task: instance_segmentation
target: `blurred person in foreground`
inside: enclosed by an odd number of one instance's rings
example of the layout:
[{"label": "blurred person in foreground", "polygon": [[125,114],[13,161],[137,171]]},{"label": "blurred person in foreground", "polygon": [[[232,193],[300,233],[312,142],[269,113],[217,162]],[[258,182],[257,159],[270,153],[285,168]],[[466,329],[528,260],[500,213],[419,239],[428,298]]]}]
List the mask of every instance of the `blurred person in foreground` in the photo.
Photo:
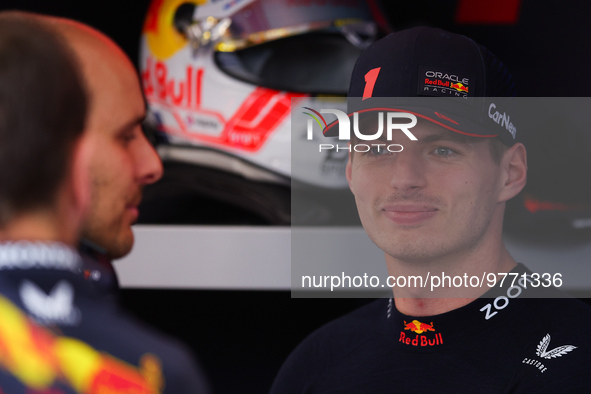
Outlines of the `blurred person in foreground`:
[{"label": "blurred person in foreground", "polygon": [[116,304],[105,299],[94,285],[85,279],[85,265],[75,247],[93,197],[93,168],[97,149],[105,149],[85,131],[93,126],[92,114],[100,95],[86,92],[78,63],[80,59],[60,34],[39,16],[16,12],[0,13],[0,158],[1,162],[0,177],[0,291],[0,391],[6,393],[61,392],[192,393],[208,392],[201,373],[186,350],[178,344],[143,326],[120,311]]},{"label": "blurred person in foreground", "polygon": [[91,196],[88,214],[83,222],[79,247],[86,264],[87,276],[105,296],[115,298],[118,291],[118,282],[111,260],[123,257],[131,251],[134,243],[134,235],[131,227],[138,217],[143,187],[160,179],[162,175],[162,164],[155,150],[143,133],[142,124],[146,115],[146,107],[135,68],[124,52],[110,38],[93,28],[76,21],[54,17],[43,17],[45,21],[62,36],[73,50],[81,66],[83,78],[89,95],[89,110],[87,126],[84,137],[92,147],[90,158]]},{"label": "blurred person in foreground", "polygon": [[[370,148],[351,149],[346,174],[363,227],[370,238],[384,253],[390,278],[408,278],[407,285],[392,286],[393,298],[377,300],[315,331],[294,350],[279,372],[271,392],[275,393],[390,393],[395,392],[482,393],[583,392],[591,388],[591,339],[585,330],[573,330],[566,322],[577,322],[578,328],[591,325],[591,309],[583,303],[564,296],[511,257],[502,239],[505,204],[525,187],[527,171],[526,149],[517,139],[521,125],[513,122],[515,114],[507,99],[516,93],[510,73],[496,56],[469,38],[434,28],[419,27],[390,34],[370,46],[358,59],[351,78],[349,98],[348,113],[358,112],[362,131],[374,133],[377,128],[377,111],[403,113],[410,121],[407,128],[415,140],[397,130],[389,140],[380,139],[381,147],[353,134],[350,147],[363,143]],[[449,280],[434,288],[411,282],[411,278],[471,278],[467,286]],[[404,147],[393,151],[384,147],[390,142]],[[472,278],[487,280],[481,287]],[[331,135],[331,125],[325,129],[325,135]]]}]

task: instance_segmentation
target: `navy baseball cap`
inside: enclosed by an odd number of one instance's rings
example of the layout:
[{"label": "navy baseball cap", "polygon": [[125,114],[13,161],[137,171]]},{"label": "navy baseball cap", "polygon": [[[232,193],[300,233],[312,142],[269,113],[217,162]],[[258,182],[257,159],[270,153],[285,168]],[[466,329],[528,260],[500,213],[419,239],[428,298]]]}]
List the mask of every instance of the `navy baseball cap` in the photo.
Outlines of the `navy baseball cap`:
[{"label": "navy baseball cap", "polygon": [[[484,47],[467,37],[436,28],[416,27],[387,35],[369,46],[359,57],[353,70],[348,95],[347,114],[375,111],[389,111],[408,112],[460,134],[478,137],[497,137],[509,146],[516,142],[517,126],[509,97],[515,97],[515,88],[511,74],[500,60]],[[337,135],[336,121],[325,127],[324,136],[333,136]]]}]

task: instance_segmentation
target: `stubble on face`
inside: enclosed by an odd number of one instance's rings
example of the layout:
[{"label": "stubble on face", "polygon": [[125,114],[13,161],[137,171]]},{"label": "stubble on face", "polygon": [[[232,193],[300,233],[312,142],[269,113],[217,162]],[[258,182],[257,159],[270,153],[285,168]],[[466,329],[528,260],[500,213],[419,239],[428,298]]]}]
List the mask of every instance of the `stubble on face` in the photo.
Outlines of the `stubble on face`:
[{"label": "stubble on face", "polygon": [[127,207],[130,203],[138,205],[141,198],[141,189],[134,193],[114,194],[113,181],[105,175],[100,166],[90,166],[92,188],[90,209],[82,230],[82,236],[105,249],[111,258],[119,258],[128,254],[132,249],[135,239],[131,226],[133,222],[125,212]]},{"label": "stubble on face", "polygon": [[[428,263],[437,259],[441,260],[451,256],[461,256],[477,249],[491,223],[492,210],[482,209],[467,209],[459,213],[452,213],[456,210],[440,202],[439,198],[420,195],[411,197],[402,195],[392,195],[383,200],[377,200],[372,208],[373,214],[360,215],[361,221],[370,239],[388,255],[396,260],[413,263]],[[438,208],[437,214],[442,217],[432,226],[427,225],[407,226],[393,226],[383,217],[382,208],[385,204],[406,202],[417,204],[425,203]],[[474,206],[470,200],[466,199],[469,205]],[[376,226],[380,221],[384,226]],[[382,231],[380,227],[388,230]]]},{"label": "stubble on face", "polygon": [[57,26],[72,46],[80,61],[91,102],[90,110],[85,137],[93,148],[90,159],[91,199],[89,212],[84,221],[81,236],[104,248],[110,257],[118,258],[130,253],[134,242],[134,237],[131,226],[137,218],[134,210],[140,202],[142,185],[138,182],[135,160],[126,142],[126,133],[131,137],[141,132],[139,121],[146,112],[137,76],[133,67],[123,52],[109,39],[101,33],[87,27],[68,22],[62,23],[58,22]]},{"label": "stubble on face", "polygon": [[[391,258],[401,262],[426,263],[447,258],[458,258],[479,248],[482,242],[491,238],[493,233],[499,230],[498,226],[490,226],[493,220],[498,221],[499,210],[502,224],[502,207],[497,204],[496,195],[498,187],[499,168],[490,157],[485,141],[463,146],[451,144],[447,141],[441,141],[441,145],[462,152],[450,159],[435,156],[431,153],[440,145],[439,141],[422,146],[418,144],[399,154],[401,158],[399,163],[394,155],[369,159],[357,154],[351,166],[352,176],[351,182],[361,221],[370,239]],[[427,220],[415,222],[411,219],[406,223],[404,216],[412,216],[389,211],[400,211],[406,209],[426,212]],[[450,132],[423,125],[418,140],[427,136]],[[407,178],[406,184],[395,177]],[[393,167],[398,165],[404,169]]]},{"label": "stubble on face", "polygon": [[[120,91],[118,102],[122,109],[118,110],[97,104],[95,115],[97,120],[89,130],[95,143],[94,155],[91,160],[90,172],[92,180],[90,213],[83,225],[83,236],[106,249],[111,258],[122,257],[131,251],[134,241],[134,237],[131,226],[137,218],[137,207],[141,200],[143,185],[138,177],[138,160],[135,152],[138,138],[143,138],[139,125],[133,123],[133,119],[140,119],[143,115],[143,104],[138,85],[135,92],[125,95]],[[104,121],[104,115],[113,114],[113,122]],[[134,139],[130,142],[126,142],[128,133]],[[125,100],[129,100],[129,104],[126,108]],[[131,126],[123,126],[131,121]]]}]

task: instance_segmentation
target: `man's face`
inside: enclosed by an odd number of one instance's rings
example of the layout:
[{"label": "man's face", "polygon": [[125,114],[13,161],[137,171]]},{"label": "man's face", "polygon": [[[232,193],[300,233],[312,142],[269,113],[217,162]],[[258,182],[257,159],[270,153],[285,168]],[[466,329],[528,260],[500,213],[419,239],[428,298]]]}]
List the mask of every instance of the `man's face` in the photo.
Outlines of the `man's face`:
[{"label": "man's face", "polygon": [[137,77],[129,64],[113,57],[105,59],[101,67],[93,68],[87,77],[92,102],[88,123],[88,130],[85,136],[93,150],[90,161],[91,191],[91,202],[90,213],[83,226],[82,236],[106,249],[109,255],[114,258],[125,256],[131,249],[135,240],[130,226],[137,220],[143,185],[157,181],[162,175],[162,165],[156,153],[143,134],[141,127],[141,123],[145,115],[145,108]]},{"label": "man's face", "polygon": [[472,250],[490,237],[499,236],[500,227],[490,226],[492,219],[501,220],[504,207],[500,198],[503,181],[502,167],[493,161],[487,141],[483,139],[466,139],[459,135],[426,121],[421,121],[412,131],[419,141],[411,141],[402,134],[393,136],[393,141],[378,141],[374,143],[396,143],[405,146],[401,153],[377,152],[376,148],[367,153],[355,152],[347,167],[347,177],[356,202],[362,224],[372,241],[389,255],[401,261],[427,261]]}]

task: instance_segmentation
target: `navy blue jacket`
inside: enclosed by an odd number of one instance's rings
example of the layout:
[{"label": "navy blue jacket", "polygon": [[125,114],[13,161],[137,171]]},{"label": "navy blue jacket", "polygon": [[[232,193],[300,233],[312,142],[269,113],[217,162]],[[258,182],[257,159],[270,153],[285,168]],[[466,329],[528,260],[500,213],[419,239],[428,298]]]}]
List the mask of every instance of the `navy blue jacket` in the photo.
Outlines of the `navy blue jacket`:
[{"label": "navy blue jacket", "polygon": [[[0,242],[0,312],[3,316],[0,328],[0,393],[13,394],[50,391],[54,393],[92,392],[100,387],[110,389],[114,392],[137,393],[209,393],[204,377],[192,357],[182,345],[145,326],[125,313],[88,279],[89,270],[76,251],[60,243]],[[45,377],[45,381],[34,376]]]}]

